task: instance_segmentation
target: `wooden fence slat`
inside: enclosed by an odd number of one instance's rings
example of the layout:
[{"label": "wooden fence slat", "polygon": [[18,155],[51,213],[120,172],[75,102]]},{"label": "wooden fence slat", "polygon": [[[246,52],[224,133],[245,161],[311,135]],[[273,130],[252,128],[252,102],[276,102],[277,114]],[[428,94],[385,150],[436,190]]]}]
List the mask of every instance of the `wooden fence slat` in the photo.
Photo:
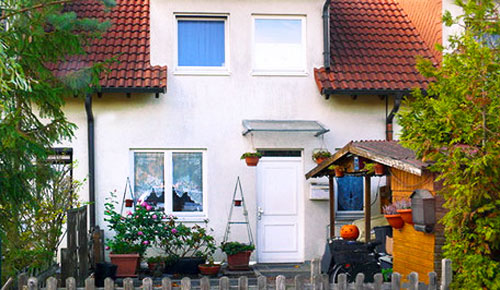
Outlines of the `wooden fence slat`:
[{"label": "wooden fence slat", "polygon": [[338,289],[341,290],[347,290],[348,288],[347,279],[347,275],[344,273],[342,273],[338,275],[337,278]]},{"label": "wooden fence slat", "polygon": [[200,290],[210,290],[210,282],[209,278],[205,276],[206,277],[202,277],[200,281]]},{"label": "wooden fence slat", "polygon": [[172,290],[172,285],[171,281],[172,282],[170,278],[166,277],[162,279],[162,290]]},{"label": "wooden fence slat", "polygon": [[319,275],[314,275],[312,279],[312,289],[315,290],[320,290],[321,288],[322,283],[321,280],[321,276]]},{"label": "wooden fence slat", "polygon": [[189,277],[185,277],[181,279],[181,289],[184,290],[191,290],[191,279]]},{"label": "wooden fence slat", "polygon": [[267,288],[267,278],[265,276],[261,275],[257,278],[257,288],[260,290],[266,290]]},{"label": "wooden fence slat", "polygon": [[142,282],[143,286],[143,290],[153,290],[153,280],[149,277],[145,277],[147,278],[144,278]]},{"label": "wooden fence slat", "polygon": [[391,290],[400,290],[401,288],[401,276],[400,274],[396,272],[397,273],[393,273],[391,279]]},{"label": "wooden fence slat", "polygon": [[294,281],[295,289],[304,289],[304,277],[301,275],[296,275],[294,279]]},{"label": "wooden fence slat", "polygon": [[126,290],[134,290],[134,283],[132,278],[125,278],[123,281],[123,289]]},{"label": "wooden fence slat", "polygon": [[[90,277],[86,279],[85,280],[85,290],[95,290],[95,283],[94,278]],[[78,281],[77,282],[78,284]]]},{"label": "wooden fence slat", "polygon": [[22,287],[27,285],[28,278],[28,275],[25,273],[21,273],[18,277],[18,289],[22,289],[24,288]]},{"label": "wooden fence slat", "polygon": [[[10,276],[6,283],[2,286],[1,290],[6,290],[10,289],[11,285],[12,284],[14,283],[14,279],[11,277]],[[1,264],[1,260],[0,262]]]},{"label": "wooden fence slat", "polygon": [[311,262],[311,279],[310,283],[314,284],[314,277],[316,276],[320,276],[321,274],[320,264],[320,260],[318,259],[313,259]]},{"label": "wooden fence slat", "polygon": [[383,279],[383,275],[380,273],[378,273],[374,275],[374,290],[380,290],[382,289]]},{"label": "wooden fence slat", "polygon": [[442,262],[442,271],[441,286],[441,290],[449,290],[452,279],[452,264],[450,259],[443,259]]},{"label": "wooden fence slat", "polygon": [[434,272],[430,272],[429,274],[428,272],[429,282],[428,290],[437,290],[437,274]]},{"label": "wooden fence slat", "polygon": [[412,272],[408,275],[409,285],[409,290],[418,290],[418,273],[414,272]]},{"label": "wooden fence slat", "polygon": [[27,282],[27,286],[28,290],[38,290],[38,279],[34,277],[30,277],[32,278],[29,278]]},{"label": "wooden fence slat", "polygon": [[364,278],[365,278],[363,273],[358,273],[356,276],[355,281],[355,285],[354,285],[356,290],[363,290],[363,288]]},{"label": "wooden fence slat", "polygon": [[106,277],[108,278],[105,278],[104,283],[104,290],[114,290],[115,286],[113,279],[109,278],[111,277]]},{"label": "wooden fence slat", "polygon": [[327,290],[330,289],[329,276],[327,274],[323,274],[321,277],[322,283],[322,288],[323,290]]},{"label": "wooden fence slat", "polygon": [[219,289],[222,290],[228,290],[230,289],[229,278],[224,276],[219,279]]},{"label": "wooden fence slat", "polygon": [[49,277],[48,279],[47,277],[46,284],[46,290],[57,290],[57,279],[54,277]]},{"label": "wooden fence slat", "polygon": [[276,290],[285,290],[286,288],[286,280],[285,276],[281,275],[277,275],[275,283],[276,283]]},{"label": "wooden fence slat", "polygon": [[76,281],[74,277],[68,277],[65,282],[66,288],[66,290],[76,290]]},{"label": "wooden fence slat", "polygon": [[244,276],[240,276],[242,277],[239,277],[238,282],[238,289],[241,290],[248,290],[248,277]]}]

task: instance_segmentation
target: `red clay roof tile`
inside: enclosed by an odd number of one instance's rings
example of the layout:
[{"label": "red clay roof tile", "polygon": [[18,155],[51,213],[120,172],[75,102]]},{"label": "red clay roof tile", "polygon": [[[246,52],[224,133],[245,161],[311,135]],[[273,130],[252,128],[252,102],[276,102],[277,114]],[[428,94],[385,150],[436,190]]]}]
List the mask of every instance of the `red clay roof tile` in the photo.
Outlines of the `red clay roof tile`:
[{"label": "red clay roof tile", "polygon": [[320,68],[314,70],[315,81],[322,93],[340,90],[380,90],[395,91],[408,90],[415,87],[426,88],[427,80],[419,74],[415,67],[416,62],[415,57],[419,55],[430,59],[435,63],[435,59],[415,28],[404,12],[394,0],[336,0],[331,2],[330,11],[330,69]]},{"label": "red clay roof tile", "polygon": [[76,12],[78,16],[97,18],[101,21],[109,20],[112,26],[104,33],[101,39],[96,39],[86,49],[87,55],[70,58],[66,61],[50,65],[54,72],[58,75],[63,75],[91,65],[96,62],[101,62],[115,56],[120,61],[110,65],[111,73],[103,74],[100,79],[101,88],[139,88],[165,90],[167,83],[167,66],[151,66],[149,50],[149,0],[116,0],[117,5],[105,13],[103,5],[93,0],[81,0],[68,5],[66,9]]}]

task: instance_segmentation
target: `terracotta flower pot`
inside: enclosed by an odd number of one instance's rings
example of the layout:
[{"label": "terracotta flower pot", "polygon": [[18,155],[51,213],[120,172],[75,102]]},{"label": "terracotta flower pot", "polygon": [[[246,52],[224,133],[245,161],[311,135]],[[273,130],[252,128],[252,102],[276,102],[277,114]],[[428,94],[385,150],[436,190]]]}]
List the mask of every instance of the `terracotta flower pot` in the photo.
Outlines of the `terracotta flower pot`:
[{"label": "terracotta flower pot", "polygon": [[234,205],[238,207],[242,205],[242,200],[234,200]]},{"label": "terracotta flower pot", "polygon": [[413,224],[412,215],[412,209],[398,209],[397,211],[401,216],[401,217],[405,223],[412,224]]},{"label": "terracotta flower pot", "polygon": [[137,277],[136,271],[140,256],[141,255],[137,254],[110,254],[111,263],[118,266],[116,274],[117,277]]},{"label": "terracotta flower pot", "polygon": [[257,166],[257,165],[259,161],[260,157],[252,156],[248,157],[245,157],[245,159],[247,166]]},{"label": "terracotta flower pot", "polygon": [[335,168],[335,176],[341,178],[339,177],[343,177],[344,176],[344,172],[342,168]]},{"label": "terracotta flower pot", "polygon": [[214,265],[206,264],[199,264],[198,267],[202,275],[214,276],[217,275],[221,267],[221,265],[212,264]]},{"label": "terracotta flower pot", "polygon": [[133,200],[131,199],[126,199],[125,202],[125,207],[126,207],[128,208],[133,206]]},{"label": "terracotta flower pot", "polygon": [[315,160],[315,161],[318,165],[322,163],[324,160],[328,159],[328,157],[317,157]]},{"label": "terracotta flower pot", "polygon": [[376,163],[374,167],[374,171],[375,175],[384,175],[385,171],[385,169],[384,165],[377,163]]},{"label": "terracotta flower pot", "polygon": [[384,215],[390,225],[395,229],[400,229],[404,226],[404,222],[402,219],[400,214],[395,214],[393,215]]},{"label": "terracotta flower pot", "polygon": [[249,270],[249,262],[252,251],[245,251],[232,255],[228,255],[228,269],[231,270]]}]

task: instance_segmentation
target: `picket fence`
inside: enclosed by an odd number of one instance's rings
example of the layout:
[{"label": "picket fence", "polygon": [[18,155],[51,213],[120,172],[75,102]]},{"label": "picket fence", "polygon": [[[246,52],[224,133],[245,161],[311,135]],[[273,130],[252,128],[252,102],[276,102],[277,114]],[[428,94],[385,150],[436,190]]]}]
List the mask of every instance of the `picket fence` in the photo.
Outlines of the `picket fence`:
[{"label": "picket fence", "polygon": [[200,279],[191,279],[187,277],[183,278],[179,281],[174,281],[166,277],[161,280],[161,284],[155,285],[151,278],[144,278],[140,287],[136,288],[134,284],[134,279],[130,278],[123,279],[123,287],[118,287],[112,279],[108,278],[104,280],[104,288],[96,288],[94,278],[90,277],[85,280],[85,287],[77,287],[75,278],[71,277],[66,279],[66,288],[58,288],[58,280],[53,277],[49,277],[46,281],[46,288],[39,288],[39,283],[38,279],[33,277],[28,279],[27,284],[22,287],[23,290],[134,290],[171,290],[175,289],[186,290],[196,289],[205,290],[210,290],[214,289],[227,290],[234,289],[243,290],[256,289],[260,290],[267,289],[274,289],[279,290],[292,289],[299,290],[303,289],[320,290],[366,290],[370,289],[377,290],[395,290],[399,289],[420,290],[449,290],[452,279],[451,261],[447,259],[442,259],[442,275],[440,285],[438,285],[437,276],[435,272],[428,273],[430,283],[427,285],[419,281],[417,273],[413,272],[407,277],[408,282],[402,283],[402,276],[398,273],[392,273],[392,282],[383,282],[383,277],[381,273],[374,275],[374,283],[364,283],[364,274],[358,274],[354,283],[348,283],[346,274],[340,274],[337,283],[329,283],[327,275],[318,275],[311,271],[311,277],[306,277],[298,275],[291,281],[287,281],[285,276],[281,275],[277,276],[274,283],[268,283],[268,278],[264,276],[258,276],[256,285],[249,285],[248,277],[242,276],[237,279],[237,285],[233,285],[228,277],[222,277],[218,279],[209,279],[207,276]]}]

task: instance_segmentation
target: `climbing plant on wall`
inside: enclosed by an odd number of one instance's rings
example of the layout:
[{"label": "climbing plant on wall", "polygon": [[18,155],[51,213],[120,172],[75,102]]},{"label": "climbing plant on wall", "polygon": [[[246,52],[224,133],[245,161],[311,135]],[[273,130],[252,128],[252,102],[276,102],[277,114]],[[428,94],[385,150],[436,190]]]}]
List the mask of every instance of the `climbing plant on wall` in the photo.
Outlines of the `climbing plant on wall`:
[{"label": "climbing plant on wall", "polygon": [[463,15],[454,18],[447,12],[443,18],[444,24],[460,26],[462,32],[449,38],[449,47],[441,48],[444,52],[441,66],[433,67],[430,61],[420,60],[417,66],[420,72],[430,80],[426,96],[417,90],[406,100],[404,108],[400,114],[400,123],[402,127],[402,140],[404,145],[416,151],[419,157],[433,162],[432,169],[444,183],[444,188],[440,192],[446,199],[445,207],[450,210],[443,219],[445,227],[446,244],[444,248],[444,254],[453,261],[455,275],[453,279],[456,289],[500,289],[500,281],[500,170],[500,64],[499,37],[500,33],[499,14],[500,8],[497,2],[492,0],[456,1],[456,5],[462,8]]}]

